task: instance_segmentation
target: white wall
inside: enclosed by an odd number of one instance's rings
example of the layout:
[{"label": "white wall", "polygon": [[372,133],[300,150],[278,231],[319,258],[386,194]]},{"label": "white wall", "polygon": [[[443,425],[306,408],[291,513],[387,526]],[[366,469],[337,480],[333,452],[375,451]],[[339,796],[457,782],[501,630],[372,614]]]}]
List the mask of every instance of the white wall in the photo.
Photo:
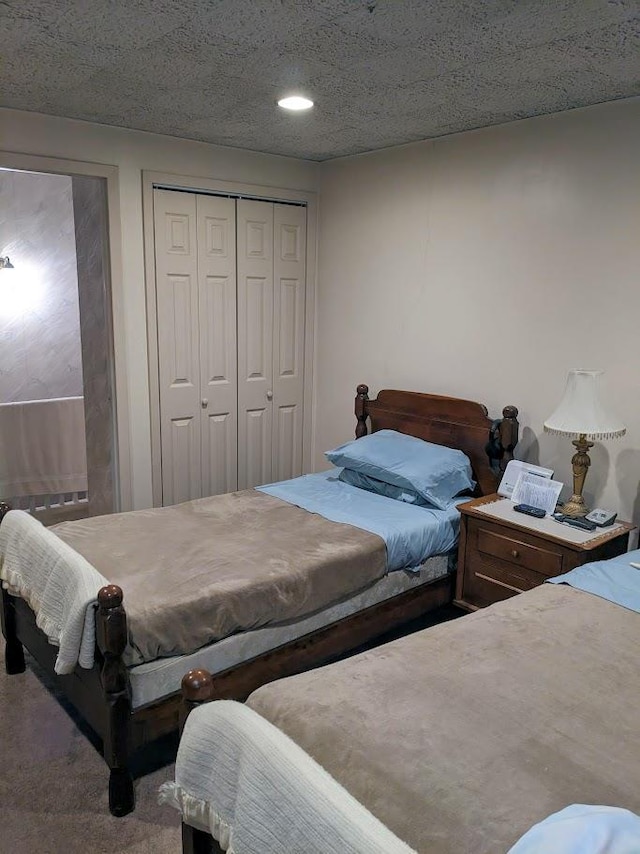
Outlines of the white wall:
[{"label": "white wall", "polygon": [[385,386],[468,397],[485,403],[493,416],[508,402],[519,406],[522,439],[517,456],[555,467],[557,477],[570,484],[571,439],[544,434],[542,424],[561,398],[568,369],[604,369],[609,401],[629,429],[625,438],[596,444],[584,494],[589,502],[618,509],[622,518],[640,520],[640,428],[638,334],[640,319],[640,99],[630,99],[322,164],[317,332],[316,432],[315,459],[317,467],[325,467],[321,452],[353,435],[352,400],[357,382],[368,382],[373,393]]},{"label": "white wall", "polygon": [[151,471],[149,393],[146,331],[142,203],[142,169],[215,179],[310,191],[316,190],[318,164],[139,132],[17,111],[0,109],[0,150],[118,166],[119,172],[125,327],[124,340],[115,344],[125,348],[128,385],[133,506],[137,509],[151,505]]}]

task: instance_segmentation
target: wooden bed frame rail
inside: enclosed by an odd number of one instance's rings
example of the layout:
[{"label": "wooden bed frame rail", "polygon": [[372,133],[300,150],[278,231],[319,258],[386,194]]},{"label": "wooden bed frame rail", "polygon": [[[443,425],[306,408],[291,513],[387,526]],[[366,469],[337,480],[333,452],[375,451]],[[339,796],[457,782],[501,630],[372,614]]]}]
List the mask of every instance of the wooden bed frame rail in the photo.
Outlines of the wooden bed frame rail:
[{"label": "wooden bed frame rail", "polygon": [[[96,607],[96,651],[93,669],[76,667],[72,674],[61,676],[55,674],[56,649],[36,625],[34,613],[24,600],[11,594],[0,584],[2,600],[0,615],[5,641],[5,667],[8,675],[25,671],[24,647],[55,680],[61,691],[102,740],[104,758],[109,768],[109,805],[112,815],[123,816],[134,809],[135,799],[131,763],[133,753],[162,736],[178,731],[182,709],[180,690],[143,707],[133,709],[128,672],[122,658],[128,638],[123,589],[113,584],[99,590]],[[405,592],[217,674],[214,681],[191,676],[188,690],[198,695],[198,701],[218,699],[245,700],[253,690],[271,681],[318,666],[453,600],[454,572],[445,577]],[[368,400],[368,386],[359,384],[355,401],[356,438],[368,435],[367,419],[372,430],[393,429],[466,451],[472,462],[479,494],[494,493],[502,470],[511,458],[518,439],[517,408],[506,406],[501,420],[491,422],[483,405],[458,399],[409,392],[381,391],[375,401]],[[4,501],[0,505],[0,523],[10,508]],[[194,854],[205,849],[193,848]]]}]

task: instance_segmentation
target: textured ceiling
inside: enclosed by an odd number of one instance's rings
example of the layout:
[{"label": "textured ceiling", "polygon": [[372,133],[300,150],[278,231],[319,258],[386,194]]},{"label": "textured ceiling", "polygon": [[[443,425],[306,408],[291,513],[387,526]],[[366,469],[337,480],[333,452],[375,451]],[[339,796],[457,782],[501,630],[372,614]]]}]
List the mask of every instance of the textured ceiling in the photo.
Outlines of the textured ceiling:
[{"label": "textured ceiling", "polygon": [[[474,128],[640,94],[640,0],[0,0],[0,105],[314,160],[356,153]],[[276,99],[294,91],[308,94],[317,104],[309,114],[287,114],[275,106]]]}]

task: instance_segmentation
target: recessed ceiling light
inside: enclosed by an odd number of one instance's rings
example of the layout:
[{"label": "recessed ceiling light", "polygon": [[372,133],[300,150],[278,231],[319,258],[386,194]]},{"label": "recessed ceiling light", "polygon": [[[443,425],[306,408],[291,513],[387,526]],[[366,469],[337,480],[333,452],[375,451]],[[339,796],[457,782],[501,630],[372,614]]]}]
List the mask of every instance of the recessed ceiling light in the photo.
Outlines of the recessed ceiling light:
[{"label": "recessed ceiling light", "polygon": [[303,111],[311,108],[314,104],[313,100],[300,96],[292,96],[290,97],[283,98],[278,101],[279,106],[285,109],[293,111]]}]

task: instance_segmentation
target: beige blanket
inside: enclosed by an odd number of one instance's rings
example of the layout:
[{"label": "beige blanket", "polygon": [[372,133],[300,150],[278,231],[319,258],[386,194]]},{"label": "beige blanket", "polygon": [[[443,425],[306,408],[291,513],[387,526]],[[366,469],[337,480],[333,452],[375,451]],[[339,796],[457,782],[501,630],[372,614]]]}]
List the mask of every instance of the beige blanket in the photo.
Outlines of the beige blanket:
[{"label": "beige blanket", "polygon": [[382,538],[359,529],[330,521],[258,491],[248,490],[167,507],[98,517],[60,524],[51,529],[108,579],[123,588],[130,636],[127,663],[136,664],[163,656],[185,654],[238,631],[295,619],[341,600],[380,579],[386,572],[386,549]]},{"label": "beige blanket", "polygon": [[544,586],[463,618],[427,630],[331,666],[267,685],[252,694],[247,704],[290,736],[371,812],[414,849],[431,854],[495,854],[506,851],[534,823],[572,803],[615,805],[640,813],[640,667],[640,615],[568,586]]}]

